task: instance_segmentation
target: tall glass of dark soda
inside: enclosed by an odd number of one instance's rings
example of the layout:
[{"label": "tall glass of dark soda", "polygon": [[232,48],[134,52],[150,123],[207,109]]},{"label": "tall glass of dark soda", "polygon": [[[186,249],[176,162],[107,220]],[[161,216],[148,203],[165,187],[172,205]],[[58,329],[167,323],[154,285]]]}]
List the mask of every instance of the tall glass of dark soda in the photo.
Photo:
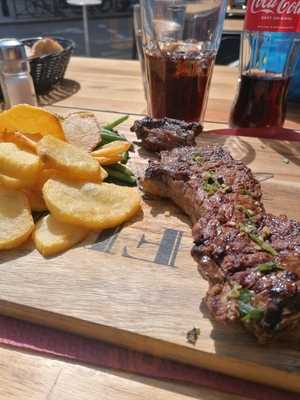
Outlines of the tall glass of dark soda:
[{"label": "tall glass of dark soda", "polygon": [[141,0],[142,17],[143,23],[145,64],[148,100],[148,111],[152,117],[157,118],[168,117],[188,121],[202,121],[204,117],[215,58],[220,42],[222,32],[226,1],[190,0]]},{"label": "tall glass of dark soda", "polygon": [[286,118],[288,88],[293,72],[300,41],[300,29],[299,16],[294,3],[289,0],[266,2],[258,0],[248,0],[245,21],[245,28],[241,38],[240,67],[240,77],[237,95],[232,108],[229,122],[231,127],[282,127]]}]

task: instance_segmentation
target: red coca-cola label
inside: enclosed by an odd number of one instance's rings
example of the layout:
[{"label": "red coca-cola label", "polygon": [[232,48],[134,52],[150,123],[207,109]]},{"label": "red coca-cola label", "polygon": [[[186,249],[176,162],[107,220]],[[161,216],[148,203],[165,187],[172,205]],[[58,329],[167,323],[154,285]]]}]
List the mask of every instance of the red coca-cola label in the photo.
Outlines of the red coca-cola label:
[{"label": "red coca-cola label", "polygon": [[300,32],[300,0],[247,0],[247,11],[245,19],[245,29],[251,31],[285,32]]}]

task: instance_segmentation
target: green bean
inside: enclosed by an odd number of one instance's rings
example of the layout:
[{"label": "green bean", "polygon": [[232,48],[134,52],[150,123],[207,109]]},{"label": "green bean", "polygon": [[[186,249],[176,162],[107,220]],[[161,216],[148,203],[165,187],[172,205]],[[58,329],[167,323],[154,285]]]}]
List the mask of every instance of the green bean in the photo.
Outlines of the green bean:
[{"label": "green bean", "polygon": [[107,133],[105,134],[120,136],[118,132],[114,130],[110,130],[103,128],[101,130],[102,133]]},{"label": "green bean", "polygon": [[126,166],[122,164],[116,163],[118,164],[111,165],[109,168],[115,171],[125,174],[129,176],[135,176],[133,172]]},{"label": "green bean", "polygon": [[128,162],[130,158],[129,153],[128,151],[127,151],[123,153],[121,163],[124,165],[128,163],[126,162]]},{"label": "green bean", "polygon": [[110,143],[114,141],[117,141],[122,140],[127,141],[127,139],[125,137],[111,133],[109,134],[105,132],[102,132],[101,135],[102,140],[100,144],[106,144]]},{"label": "green bean", "polygon": [[111,131],[116,127],[127,120],[130,117],[127,115],[125,116],[124,116],[110,123],[105,125],[103,128],[104,129]]},{"label": "green bean", "polygon": [[136,186],[136,178],[133,176],[123,172],[121,172],[117,170],[112,167],[107,167],[106,170],[111,181],[112,181],[116,180],[127,184],[128,185],[132,186]]}]

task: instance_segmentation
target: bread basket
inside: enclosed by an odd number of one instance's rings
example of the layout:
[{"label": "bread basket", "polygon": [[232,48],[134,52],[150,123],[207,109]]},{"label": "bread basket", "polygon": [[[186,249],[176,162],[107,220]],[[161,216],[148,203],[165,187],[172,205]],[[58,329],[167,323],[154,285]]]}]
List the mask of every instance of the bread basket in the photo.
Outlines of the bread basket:
[{"label": "bread basket", "polygon": [[[39,95],[48,93],[57,83],[61,82],[64,76],[72,54],[76,44],[71,40],[58,37],[51,37],[54,39],[63,47],[63,51],[60,52],[39,57],[34,57],[30,59],[30,64],[31,72],[36,92]],[[43,38],[40,37],[36,37],[32,38],[25,38],[20,40],[25,45],[31,47],[38,40]]]}]

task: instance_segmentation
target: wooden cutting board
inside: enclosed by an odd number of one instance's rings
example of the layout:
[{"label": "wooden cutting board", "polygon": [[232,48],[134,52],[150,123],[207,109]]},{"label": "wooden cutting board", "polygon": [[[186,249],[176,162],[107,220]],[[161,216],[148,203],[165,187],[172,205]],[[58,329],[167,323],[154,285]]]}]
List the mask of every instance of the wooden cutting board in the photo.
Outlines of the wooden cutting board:
[{"label": "wooden cutting board", "polygon": [[[190,255],[192,241],[188,218],[169,202],[144,196],[143,211],[132,221],[124,227],[90,236],[87,241],[62,255],[47,259],[43,258],[29,243],[19,250],[0,253],[0,313],[114,343],[158,356],[210,369],[250,380],[300,392],[300,343],[298,331],[270,345],[258,345],[253,337],[240,327],[230,328],[219,325],[210,319],[202,300],[207,289],[207,284],[199,275],[195,264]],[[201,142],[224,144],[236,158],[241,159],[250,166],[262,184],[267,210],[276,213],[283,213],[300,220],[300,143],[236,137],[211,136],[202,136]],[[144,152],[140,150],[135,153],[133,164],[138,173],[142,173],[146,162]],[[201,333],[195,346],[186,342],[186,333],[194,327],[200,327]]]}]

